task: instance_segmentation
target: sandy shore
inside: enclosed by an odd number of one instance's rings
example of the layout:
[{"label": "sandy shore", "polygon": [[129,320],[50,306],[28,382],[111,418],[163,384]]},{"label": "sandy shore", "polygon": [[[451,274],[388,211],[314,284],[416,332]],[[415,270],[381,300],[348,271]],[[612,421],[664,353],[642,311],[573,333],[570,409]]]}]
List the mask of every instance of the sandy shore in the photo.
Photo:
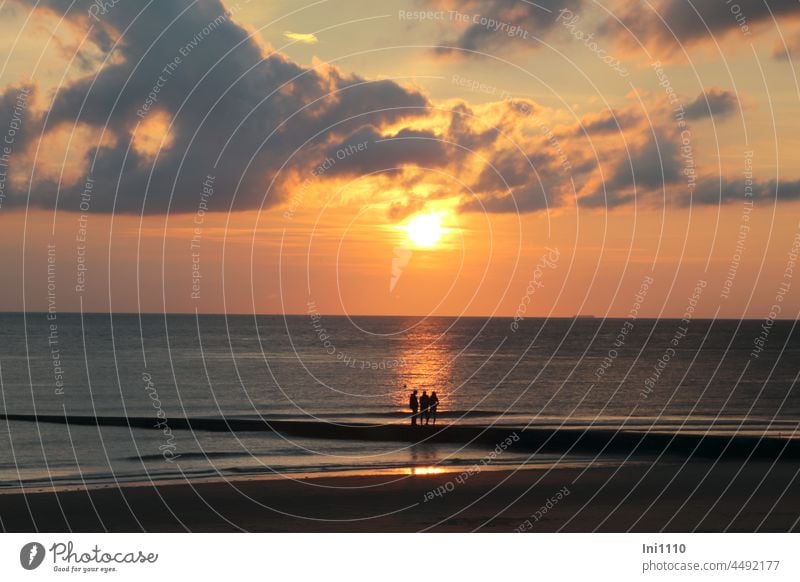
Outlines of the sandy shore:
[{"label": "sandy shore", "polygon": [[483,471],[456,482],[457,473],[422,475],[382,475],[309,478],[296,481],[285,479],[253,479],[237,481],[116,487],[90,490],[0,495],[0,526],[7,531],[175,531],[374,532],[471,531],[512,532],[527,522],[524,528],[535,532],[586,531],[797,531],[800,517],[800,465],[796,462],[753,462],[725,461],[713,467],[711,462],[693,461],[684,466],[682,462],[643,463],[621,467],[538,469],[515,471]]}]

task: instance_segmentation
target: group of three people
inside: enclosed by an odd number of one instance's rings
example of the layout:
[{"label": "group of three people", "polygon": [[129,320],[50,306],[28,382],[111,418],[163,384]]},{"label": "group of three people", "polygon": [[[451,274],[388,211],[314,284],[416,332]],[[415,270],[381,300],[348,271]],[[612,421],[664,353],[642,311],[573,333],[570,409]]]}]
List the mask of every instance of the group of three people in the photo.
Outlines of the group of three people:
[{"label": "group of three people", "polygon": [[434,426],[436,421],[436,416],[439,400],[435,391],[431,392],[430,397],[424,389],[419,399],[417,396],[418,390],[414,389],[409,398],[409,407],[411,410],[411,422],[412,426],[419,424],[429,424],[432,418]]}]

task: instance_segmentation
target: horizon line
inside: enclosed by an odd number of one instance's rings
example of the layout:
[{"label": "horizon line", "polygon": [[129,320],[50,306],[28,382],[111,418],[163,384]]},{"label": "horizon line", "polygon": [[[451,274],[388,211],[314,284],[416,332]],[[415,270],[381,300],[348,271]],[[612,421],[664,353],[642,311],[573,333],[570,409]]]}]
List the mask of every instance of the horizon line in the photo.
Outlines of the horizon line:
[{"label": "horizon line", "polygon": [[[147,311],[57,311],[55,315],[144,315],[187,316],[191,315],[200,316],[233,316],[240,317],[244,316],[267,317],[310,317],[313,313],[303,312],[282,313],[222,312],[173,311],[169,312]],[[462,315],[378,314],[349,314],[316,312],[313,314],[325,317],[349,317],[402,318],[414,317],[419,318],[481,319],[514,319],[516,315]],[[580,314],[569,316],[533,316],[520,319],[520,321],[529,320],[571,319],[598,320],[626,320],[631,318],[627,316],[601,316]],[[763,321],[768,318],[742,317],[738,318],[732,317],[695,317],[690,321]],[[21,310],[0,310],[0,315],[17,315],[21,314],[38,315],[49,315],[50,311],[44,310],[25,311]],[[667,316],[657,317],[651,316],[634,317],[634,320],[683,320],[678,316],[673,317]],[[772,321],[798,321],[798,318],[776,318]]]}]

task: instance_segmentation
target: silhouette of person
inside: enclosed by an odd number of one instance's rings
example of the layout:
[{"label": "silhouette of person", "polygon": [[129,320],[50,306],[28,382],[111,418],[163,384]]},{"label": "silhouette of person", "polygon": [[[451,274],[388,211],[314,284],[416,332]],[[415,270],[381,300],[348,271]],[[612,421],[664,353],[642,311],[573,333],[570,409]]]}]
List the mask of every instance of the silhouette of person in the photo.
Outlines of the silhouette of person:
[{"label": "silhouette of person", "polygon": [[411,422],[412,426],[416,425],[417,423],[419,404],[417,397],[417,391],[415,388],[412,392],[409,398],[409,407],[412,413],[411,416]]},{"label": "silhouette of person", "polygon": [[424,417],[425,420],[425,424],[428,424],[429,418],[429,413],[430,399],[427,393],[424,389],[422,395],[420,398],[420,426]]},{"label": "silhouette of person", "polygon": [[436,391],[432,391],[429,401],[429,406],[430,416],[432,420],[432,424],[435,425],[436,421],[437,408],[439,403],[439,400]]}]

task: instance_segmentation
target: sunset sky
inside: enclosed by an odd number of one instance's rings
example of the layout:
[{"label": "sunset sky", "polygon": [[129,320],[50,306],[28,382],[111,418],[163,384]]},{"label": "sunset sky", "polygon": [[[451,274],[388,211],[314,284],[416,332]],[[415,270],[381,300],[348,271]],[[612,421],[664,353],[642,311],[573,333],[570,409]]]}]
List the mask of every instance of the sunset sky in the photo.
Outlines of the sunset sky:
[{"label": "sunset sky", "polygon": [[793,0],[720,2],[544,0],[271,1],[164,0],[10,1],[0,4],[0,140],[0,230],[3,283],[1,310],[116,311],[239,313],[306,313],[310,302],[327,314],[515,315],[524,301],[525,316],[627,316],[645,277],[654,278],[639,315],[681,317],[699,280],[707,283],[696,311],[702,317],[765,318],[778,303],[781,318],[795,318],[800,308],[800,283],[791,261],[800,229],[800,96],[795,59],[800,58],[800,4]]}]

